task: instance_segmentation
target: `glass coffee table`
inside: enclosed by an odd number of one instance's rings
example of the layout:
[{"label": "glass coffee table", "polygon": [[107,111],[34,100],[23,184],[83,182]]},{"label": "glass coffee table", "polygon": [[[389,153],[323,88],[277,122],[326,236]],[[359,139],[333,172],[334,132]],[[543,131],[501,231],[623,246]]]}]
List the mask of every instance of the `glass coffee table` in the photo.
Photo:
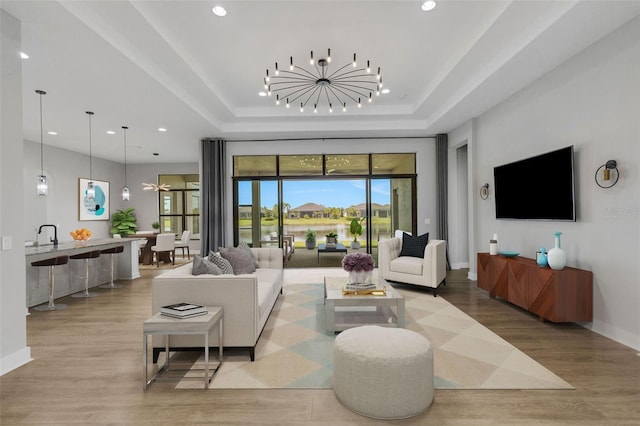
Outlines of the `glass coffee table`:
[{"label": "glass coffee table", "polygon": [[327,332],[337,332],[353,327],[365,325],[375,325],[404,328],[405,324],[405,302],[403,296],[383,279],[373,276],[376,283],[376,288],[359,291],[347,290],[348,276],[324,276],[324,300]]}]

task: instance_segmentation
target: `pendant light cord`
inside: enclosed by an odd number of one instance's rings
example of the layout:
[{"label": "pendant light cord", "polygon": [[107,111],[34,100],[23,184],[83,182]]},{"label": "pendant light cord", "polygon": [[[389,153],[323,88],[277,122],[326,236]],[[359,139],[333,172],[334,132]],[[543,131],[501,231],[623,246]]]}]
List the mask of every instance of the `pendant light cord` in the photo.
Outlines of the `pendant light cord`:
[{"label": "pendant light cord", "polygon": [[92,182],[92,141],[91,137],[92,135],[91,120],[91,116],[95,113],[88,111],[86,113],[89,117],[89,136],[90,148],[89,152],[90,160],[90,179]]},{"label": "pendant light cord", "polygon": [[122,127],[124,131],[124,177],[125,188],[127,185],[127,145],[126,134],[128,127],[126,126],[122,126]]},{"label": "pendant light cord", "polygon": [[35,92],[39,94],[40,102],[40,127],[41,127],[40,131],[41,147],[40,152],[41,150],[41,175],[44,175],[43,158],[43,116],[42,99],[42,95],[46,94],[47,93],[41,90],[35,90],[37,91]]}]

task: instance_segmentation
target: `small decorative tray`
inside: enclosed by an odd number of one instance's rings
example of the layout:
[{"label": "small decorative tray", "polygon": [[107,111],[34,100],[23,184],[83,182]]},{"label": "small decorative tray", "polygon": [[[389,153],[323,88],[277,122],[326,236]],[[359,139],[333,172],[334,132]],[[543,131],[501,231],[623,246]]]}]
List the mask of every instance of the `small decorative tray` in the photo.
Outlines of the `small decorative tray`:
[{"label": "small decorative tray", "polygon": [[515,257],[519,255],[520,253],[516,251],[500,251],[499,254],[506,257]]},{"label": "small decorative tray", "polygon": [[343,288],[342,294],[346,296],[360,296],[364,295],[375,296],[386,296],[386,288],[368,288],[370,289],[365,288],[359,289],[348,286]]}]

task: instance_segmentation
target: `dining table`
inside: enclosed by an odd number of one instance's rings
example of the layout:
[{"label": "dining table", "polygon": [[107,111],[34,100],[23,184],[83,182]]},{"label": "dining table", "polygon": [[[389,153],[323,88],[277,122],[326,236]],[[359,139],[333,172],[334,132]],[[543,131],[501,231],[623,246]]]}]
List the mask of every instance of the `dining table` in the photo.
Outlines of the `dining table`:
[{"label": "dining table", "polygon": [[[152,265],[154,258],[153,252],[151,249],[152,246],[156,245],[156,240],[158,233],[138,233],[134,234],[126,235],[126,238],[131,238],[146,239],[146,244],[141,248],[141,252],[139,258],[139,263],[145,265]],[[158,252],[159,260],[165,263],[171,263],[171,256],[169,252]]]}]

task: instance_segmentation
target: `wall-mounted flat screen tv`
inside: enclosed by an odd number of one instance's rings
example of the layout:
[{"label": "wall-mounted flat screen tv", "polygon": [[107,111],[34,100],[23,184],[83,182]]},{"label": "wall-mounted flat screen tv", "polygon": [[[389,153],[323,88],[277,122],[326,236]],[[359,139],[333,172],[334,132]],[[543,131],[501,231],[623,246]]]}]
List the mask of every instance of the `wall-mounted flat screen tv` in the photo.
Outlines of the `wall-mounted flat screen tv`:
[{"label": "wall-mounted flat screen tv", "polygon": [[575,206],[573,151],[573,146],[564,148],[500,166],[494,167],[494,189],[496,212],[496,219],[554,220],[559,221],[576,221]]}]

